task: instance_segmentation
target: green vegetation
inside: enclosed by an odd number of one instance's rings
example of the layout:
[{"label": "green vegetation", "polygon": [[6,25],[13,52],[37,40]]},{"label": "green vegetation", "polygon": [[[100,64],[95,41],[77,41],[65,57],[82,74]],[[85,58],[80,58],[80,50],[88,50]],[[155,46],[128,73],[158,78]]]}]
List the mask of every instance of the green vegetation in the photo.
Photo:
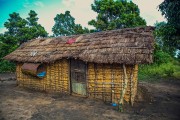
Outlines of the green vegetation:
[{"label": "green vegetation", "polygon": [[11,72],[15,71],[15,64],[11,62],[5,60],[1,60],[0,63],[0,73],[5,72]]},{"label": "green vegetation", "polygon": [[146,25],[146,21],[141,17],[140,16],[140,11],[137,5],[132,2],[128,2],[125,0],[96,0],[93,2],[95,3],[91,5],[93,11],[97,12],[98,16],[97,15],[96,20],[94,19],[90,21],[89,20],[89,25],[93,25],[96,29],[96,30],[100,31],[118,29],[130,27],[144,26]]},{"label": "green vegetation", "polygon": [[19,13],[14,12],[11,14],[9,14],[9,18],[10,17],[4,24],[4,26],[7,30],[4,34],[0,34],[0,72],[10,71],[14,71],[15,69],[15,64],[4,60],[2,58],[13,51],[23,43],[29,40],[40,37],[47,37],[48,35],[48,34],[42,26],[37,22],[38,20],[37,14],[35,11],[31,10],[28,15],[30,16],[25,19],[21,18],[19,14]]},{"label": "green vegetation", "polygon": [[154,51],[153,56],[154,62],[153,64],[145,65],[139,65],[139,71],[138,76],[139,80],[144,81],[157,81],[159,80],[172,78],[175,79],[180,79],[180,63],[177,58],[172,57],[170,54],[164,51],[163,50],[161,46],[156,42],[155,50]]},{"label": "green vegetation", "polygon": [[172,78],[180,79],[180,51],[179,53],[180,47],[180,21],[180,9],[179,4],[180,6],[180,1],[178,0],[165,0],[159,5],[159,9],[165,17],[167,19],[167,23],[163,22],[157,23],[155,24],[156,28],[155,32],[154,32],[156,43],[154,54],[154,63],[150,65],[140,65],[139,72],[139,79],[142,80],[152,80],[152,81],[161,79]]},{"label": "green vegetation", "polygon": [[163,44],[163,46],[162,46],[164,51],[169,53],[170,55],[174,57],[176,53],[177,54],[179,54],[176,56],[180,57],[180,52],[177,50],[180,50],[180,17],[180,1],[178,0],[165,0],[159,5],[159,9],[164,17],[167,19],[167,23],[160,23],[159,25],[155,25],[157,26],[157,35],[160,37]]},{"label": "green vegetation", "polygon": [[180,63],[176,61],[171,61],[171,62],[159,64],[144,65],[140,65],[139,68],[139,74],[138,76],[139,80],[146,81],[156,81],[161,80],[167,78],[173,78],[180,79]]},{"label": "green vegetation", "polygon": [[70,11],[66,11],[65,14],[61,13],[62,14],[57,14],[55,18],[54,17],[55,24],[52,29],[54,36],[66,36],[78,34],[89,33],[89,30],[87,28],[83,28],[80,24],[75,24],[75,18],[71,16]]}]

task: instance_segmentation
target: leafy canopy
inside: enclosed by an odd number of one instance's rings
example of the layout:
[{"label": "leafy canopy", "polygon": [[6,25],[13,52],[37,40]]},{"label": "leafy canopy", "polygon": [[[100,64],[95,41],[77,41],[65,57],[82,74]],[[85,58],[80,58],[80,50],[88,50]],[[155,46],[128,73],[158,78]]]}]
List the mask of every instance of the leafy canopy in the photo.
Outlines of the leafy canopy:
[{"label": "leafy canopy", "polygon": [[163,44],[165,49],[166,49],[165,51],[169,53],[174,57],[180,49],[180,1],[178,0],[164,0],[159,6],[159,10],[160,10],[167,20],[167,23],[159,25],[157,29],[157,36],[160,36],[164,44]]},{"label": "leafy canopy", "polygon": [[28,24],[27,25],[29,30],[28,35],[28,36],[27,40],[36,38],[41,37],[47,37],[48,35],[48,34],[44,28],[44,27],[39,24],[38,25],[38,21],[39,17],[38,19],[37,14],[35,11],[31,10],[30,11],[28,15],[30,16],[28,18],[27,16],[27,20]]},{"label": "leafy canopy", "polygon": [[19,13],[14,12],[11,14],[9,14],[9,18],[4,24],[4,28],[5,26],[7,30],[4,34],[0,34],[0,71],[9,71],[14,70],[15,66],[15,65],[7,61],[1,59],[3,57],[16,49],[22,43],[35,38],[42,37],[46,37],[48,34],[43,27],[39,24],[38,23],[38,19],[37,14],[35,11],[31,10],[28,15],[30,16],[26,19],[21,18],[19,14]]},{"label": "leafy canopy", "polygon": [[11,14],[9,14],[10,17],[7,22],[4,23],[4,25],[8,31],[5,33],[10,35],[13,36],[17,36],[20,30],[26,26],[27,22],[26,20],[21,18],[19,15],[19,13],[14,12]]},{"label": "leafy canopy", "polygon": [[57,14],[55,18],[54,17],[55,24],[52,29],[54,36],[62,36],[78,34],[88,33],[90,31],[86,28],[82,29],[84,28],[79,24],[75,24],[75,18],[71,16],[70,11],[66,11],[65,14],[61,13],[62,14]]},{"label": "leafy canopy", "polygon": [[161,11],[162,15],[164,15],[168,22],[168,24],[172,25],[173,26],[178,30],[180,30],[180,1],[178,0],[164,0],[159,6],[159,10]]},{"label": "leafy canopy", "polygon": [[138,6],[132,2],[128,2],[125,0],[94,0],[94,4],[91,5],[93,11],[97,12],[98,16],[97,16],[96,20],[94,19],[88,22],[89,25],[93,25],[96,29],[100,31],[104,30],[108,30],[124,28],[131,27],[142,26],[146,25],[146,21],[141,17],[140,16],[140,12]]},{"label": "leafy canopy", "polygon": [[37,13],[35,11],[31,10],[28,15],[30,16],[27,19],[27,20],[20,17],[19,13],[12,12],[14,13],[8,15],[10,16],[10,17],[7,22],[4,23],[4,25],[8,31],[6,33],[5,31],[5,36],[14,37],[13,39],[17,41],[17,44],[22,44],[22,43],[27,41],[28,40],[40,37],[45,37],[49,34],[45,31],[44,26],[43,28],[40,24],[39,25],[37,21],[38,21]]}]

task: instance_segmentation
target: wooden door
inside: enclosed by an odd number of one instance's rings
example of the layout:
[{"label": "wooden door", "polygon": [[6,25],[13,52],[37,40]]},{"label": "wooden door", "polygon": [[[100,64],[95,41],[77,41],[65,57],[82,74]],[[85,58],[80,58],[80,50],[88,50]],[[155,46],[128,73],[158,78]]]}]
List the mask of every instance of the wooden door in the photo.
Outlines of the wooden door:
[{"label": "wooden door", "polygon": [[71,89],[73,93],[81,95],[86,96],[86,65],[83,61],[77,60],[72,59],[71,62]]}]

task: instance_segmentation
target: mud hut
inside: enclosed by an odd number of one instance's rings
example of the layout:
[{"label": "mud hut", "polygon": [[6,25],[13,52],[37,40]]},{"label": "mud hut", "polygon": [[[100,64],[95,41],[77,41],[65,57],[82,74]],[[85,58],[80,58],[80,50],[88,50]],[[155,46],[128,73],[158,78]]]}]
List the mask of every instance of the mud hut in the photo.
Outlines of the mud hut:
[{"label": "mud hut", "polygon": [[70,94],[96,98],[101,99],[106,102],[116,103],[121,104],[125,101],[129,103],[133,104],[135,96],[137,92],[138,64],[145,64],[152,63],[153,43],[154,40],[152,35],[153,27],[147,26],[149,27],[128,28],[124,29],[107,31],[88,34],[77,35],[71,36],[65,36],[53,38],[43,38],[31,40],[21,45],[18,49],[3,58],[15,62],[17,66],[16,68],[17,82],[18,85],[24,87],[39,90],[50,92],[60,92]]}]

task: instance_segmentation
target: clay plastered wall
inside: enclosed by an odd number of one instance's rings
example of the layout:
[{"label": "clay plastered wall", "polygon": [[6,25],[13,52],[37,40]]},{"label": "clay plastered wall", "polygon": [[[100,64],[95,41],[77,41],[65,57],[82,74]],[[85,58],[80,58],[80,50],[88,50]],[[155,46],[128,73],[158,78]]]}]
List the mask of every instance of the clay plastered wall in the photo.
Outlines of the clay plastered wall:
[{"label": "clay plastered wall", "polygon": [[[124,86],[124,75],[123,66],[119,64],[97,64],[89,63],[88,66],[88,86],[87,84],[88,95],[91,97],[99,99],[103,99],[104,101],[109,102],[118,103],[121,95],[122,89]],[[124,97],[124,99],[125,101],[133,103],[134,102],[134,98],[136,94],[137,88],[137,79],[138,65],[126,65],[126,70],[128,78],[128,85],[126,93]]]},{"label": "clay plastered wall", "polygon": [[21,65],[22,67],[23,63],[18,63],[16,68],[17,80],[19,86],[21,86],[32,89],[44,91],[51,92],[60,92],[69,93],[69,64],[68,60],[64,59],[62,60],[61,60],[52,64],[47,64],[46,72],[47,72],[46,76],[43,78],[42,79],[34,77],[30,75],[23,74],[21,70]]}]

